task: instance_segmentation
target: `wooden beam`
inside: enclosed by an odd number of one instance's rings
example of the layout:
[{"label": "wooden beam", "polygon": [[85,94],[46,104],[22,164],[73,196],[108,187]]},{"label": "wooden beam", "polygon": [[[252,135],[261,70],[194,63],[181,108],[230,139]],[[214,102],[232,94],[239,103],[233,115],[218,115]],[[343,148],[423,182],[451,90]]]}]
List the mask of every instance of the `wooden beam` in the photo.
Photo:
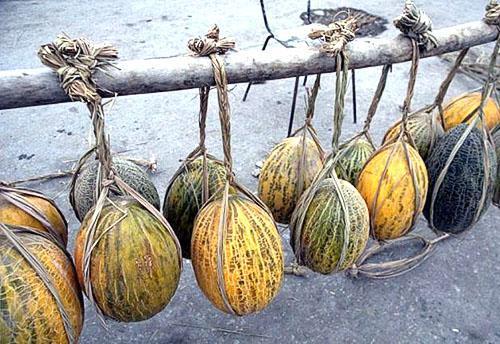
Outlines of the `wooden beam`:
[{"label": "wooden beam", "polygon": [[[117,63],[119,70],[111,71],[112,79],[98,72],[95,76],[101,86],[122,95],[142,94],[187,89],[214,84],[211,65],[208,58],[198,58],[190,56],[125,61]],[[332,72],[336,69],[334,59],[317,52],[316,48],[277,48],[264,51],[254,50],[229,53],[226,57],[226,66],[229,83],[239,83],[295,77],[301,75]],[[0,109],[5,109],[68,102],[68,98],[60,88],[56,75],[47,68],[0,71]],[[411,45],[407,39],[399,35],[394,38],[369,38],[357,39],[349,44],[350,68],[356,69],[407,61],[411,59]],[[499,33],[497,28],[478,21],[433,31],[438,41],[438,46],[422,54],[422,57],[434,56],[494,41]]]}]

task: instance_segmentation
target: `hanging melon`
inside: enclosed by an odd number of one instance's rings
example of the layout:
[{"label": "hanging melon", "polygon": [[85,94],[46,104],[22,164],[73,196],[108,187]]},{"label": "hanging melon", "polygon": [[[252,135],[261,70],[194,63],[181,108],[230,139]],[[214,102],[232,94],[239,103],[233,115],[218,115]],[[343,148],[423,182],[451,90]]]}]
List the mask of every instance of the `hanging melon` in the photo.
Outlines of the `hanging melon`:
[{"label": "hanging melon", "polygon": [[[465,93],[453,99],[444,106],[443,115],[444,124],[443,126],[446,131],[462,123],[469,123],[476,117],[481,101],[481,92],[472,92],[470,93]],[[495,126],[500,124],[500,110],[494,99],[490,97],[484,105],[484,112],[486,125],[489,130],[493,129]]]},{"label": "hanging melon", "polygon": [[[496,171],[496,158],[494,150],[489,141],[483,139],[483,135],[479,129],[474,128],[467,134],[468,124],[460,124],[445,134],[439,141],[426,162],[429,174],[430,186],[424,213],[432,228],[445,232],[456,234],[460,233],[468,229],[479,220],[480,216],[485,212],[491,202]],[[467,135],[460,147],[456,148],[463,135]],[[456,149],[456,154],[450,163],[451,154]],[[445,169],[447,162],[450,166]]]},{"label": "hanging melon", "polygon": [[306,266],[316,272],[324,274],[345,270],[354,264],[363,251],[367,243],[369,235],[369,213],[365,201],[353,185],[344,180],[340,180],[335,175],[321,180],[317,180],[313,186],[305,192],[292,216],[290,241],[298,263]]},{"label": "hanging melon", "polygon": [[[98,163],[96,159],[90,162],[86,162],[75,175],[72,183],[72,187],[70,197],[70,201],[77,217],[80,222],[94,205],[96,200],[96,181],[98,169]],[[157,191],[154,185],[151,181],[146,173],[136,164],[128,160],[115,157],[113,159],[113,165],[117,175],[156,208],[160,210],[160,199]],[[112,188],[112,194],[116,195],[120,194],[116,188]]]},{"label": "hanging melon", "polygon": [[[316,174],[323,168],[323,153],[313,139],[306,137],[300,133],[298,136],[284,139],[282,142],[275,146],[265,161],[260,173],[258,187],[258,196],[270,209],[276,221],[282,223],[288,223],[298,200],[304,190],[309,187]],[[302,156],[304,160],[301,162]]]},{"label": "hanging melon", "polygon": [[[224,198],[210,202],[200,211],[195,223],[192,242],[192,261],[195,274],[198,284],[205,295],[219,310],[240,316],[259,311],[266,307],[277,294],[281,287],[284,267],[281,240],[276,225],[269,213],[252,201],[240,195],[228,195],[227,200],[227,208],[223,207]],[[221,210],[227,209],[227,214]]]},{"label": "hanging melon", "polygon": [[[34,231],[21,230],[6,226],[14,232],[18,242],[32,255],[49,280],[47,285],[40,273],[5,235],[0,234],[0,249],[1,255],[0,266],[0,343],[70,343],[78,341],[83,325],[84,307],[81,292],[71,258],[55,243]],[[60,300],[60,304],[56,302],[56,297]]]},{"label": "hanging melon", "polygon": [[426,197],[428,185],[427,171],[424,162],[416,150],[400,138],[395,142],[381,147],[364,166],[358,178],[357,187],[367,204],[370,214],[371,233],[374,238],[380,240],[394,239],[402,236],[412,229],[416,218],[423,209]]},{"label": "hanging melon", "polygon": [[[353,185],[356,185],[356,180],[364,165],[375,151],[373,144],[363,137],[358,137],[352,141],[340,146],[339,150],[335,157],[336,161],[335,168],[338,178],[348,181]],[[330,154],[328,159],[332,159]]]},{"label": "hanging melon", "polygon": [[62,213],[53,200],[36,191],[20,188],[9,187],[0,185],[0,223],[14,226],[29,227],[35,230],[41,231],[53,236],[63,247],[67,247],[68,233],[67,223]]},{"label": "hanging melon", "polygon": [[493,130],[492,135],[493,141],[495,145],[496,150],[497,162],[497,174],[495,183],[495,187],[494,191],[493,200],[494,205],[500,208],[500,125]]},{"label": "hanging melon", "polygon": [[[82,223],[75,245],[75,260],[78,277],[87,295],[97,306],[99,311],[106,316],[119,321],[134,322],[150,318],[159,312],[169,303],[177,288],[180,276],[181,262],[175,241],[163,224],[137,201],[130,197],[119,197],[111,201],[107,201],[98,217],[93,240],[88,241],[94,211],[89,212]],[[92,291],[91,296],[84,280],[87,275]],[[86,267],[84,252],[89,252],[90,261]],[[91,243],[96,246],[90,251],[85,248]]]},{"label": "hanging melon", "polygon": [[[195,218],[199,211],[203,205],[202,195],[203,177],[203,157],[200,156],[194,160],[187,163],[174,177],[170,183],[166,193],[163,208],[163,214],[173,229],[181,245],[183,257],[189,259],[191,250],[191,239]],[[224,187],[226,179],[225,167],[222,163],[208,156],[207,161],[208,183],[209,192],[208,195],[209,198],[218,192],[222,191]]]},{"label": "hanging melon", "polygon": [[[440,123],[436,119],[434,114],[423,111],[419,111],[408,116],[407,123],[407,129],[421,157],[425,159],[433,148],[438,138],[443,135],[443,129]],[[390,142],[394,142],[398,138],[401,131],[401,119],[391,126],[384,136],[382,144],[383,145]]]}]

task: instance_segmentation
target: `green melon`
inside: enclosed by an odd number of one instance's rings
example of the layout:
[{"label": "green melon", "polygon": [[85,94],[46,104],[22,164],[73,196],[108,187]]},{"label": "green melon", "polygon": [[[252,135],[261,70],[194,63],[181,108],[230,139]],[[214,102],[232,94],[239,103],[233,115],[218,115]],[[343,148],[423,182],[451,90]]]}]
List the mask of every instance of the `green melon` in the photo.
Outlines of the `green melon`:
[{"label": "green melon", "polygon": [[[444,132],[441,125],[436,119],[433,113],[421,112],[416,112],[408,117],[407,125],[407,129],[421,157],[425,159],[429,154],[439,137],[443,135]],[[391,127],[386,133],[383,140],[382,145],[396,140],[400,133],[401,129],[401,120],[399,120],[391,126]]]},{"label": "green melon", "polygon": [[[363,198],[354,186],[348,182],[340,179],[327,178],[321,181],[307,208],[302,228],[291,225],[291,244],[296,257],[299,264],[305,265],[315,272],[326,274],[347,269],[356,261],[363,251],[367,243],[369,235],[369,214],[367,206]],[[340,196],[344,199],[348,215],[344,214]],[[297,212],[302,211],[300,207],[297,207],[292,219],[298,218]],[[348,239],[344,238],[344,229],[348,224]],[[344,253],[343,263],[338,261]],[[345,252],[344,247],[345,240],[348,240]],[[301,197],[308,197],[308,191]]]},{"label": "green melon", "polygon": [[[468,124],[461,124],[446,133],[438,142],[426,161],[429,175],[429,190],[424,211],[424,215],[432,227],[440,231],[457,234],[469,229],[481,217],[476,214],[483,214],[491,202],[493,193],[494,179],[496,175],[497,163],[494,150],[489,141],[485,151],[482,134],[477,128],[473,128],[466,138],[450,165],[439,190],[434,190],[437,178],[443,169],[449,156],[462,135],[467,128]],[[437,191],[433,209],[433,220],[430,219],[430,210],[431,196]],[[483,191],[487,191],[485,201],[481,202]],[[484,188],[485,177],[488,181],[486,190]],[[485,159],[489,160],[489,168],[485,164]]]},{"label": "green melon", "polygon": [[[150,318],[162,310],[169,303],[177,288],[180,277],[182,260],[177,248],[176,239],[160,221],[131,197],[118,197],[112,202],[106,202],[98,219],[92,246],[95,246],[90,255],[89,276],[93,298],[97,306],[104,315],[118,321],[130,322],[141,321]],[[76,239],[74,256],[78,278],[85,292],[89,296],[85,281],[85,244],[91,229],[91,221],[93,213],[89,212],[82,223]]]},{"label": "green melon", "polygon": [[497,126],[493,131],[492,133],[493,141],[495,145],[497,160],[497,174],[496,178],[494,191],[493,200],[494,205],[500,208],[500,126]]},{"label": "green melon", "polygon": [[[82,221],[85,216],[94,205],[96,201],[96,197],[95,193],[98,164],[96,159],[86,163],[75,178],[74,187],[71,192],[70,200],[75,214],[79,221]],[[116,157],[113,157],[113,165],[118,176],[133,189],[137,192],[156,208],[160,210],[160,199],[157,190],[145,171],[134,163],[128,160]],[[111,195],[120,195],[119,191],[114,186],[111,190]]]},{"label": "green melon", "polygon": [[[203,205],[202,200],[203,170],[203,158],[200,157],[188,163],[169,185],[166,193],[163,208],[163,213],[175,232],[178,239],[181,245],[183,257],[190,260],[191,242],[191,238],[195,219],[199,211]],[[207,162],[209,193],[210,198],[219,191],[223,190],[226,179],[226,174],[224,165],[220,162],[207,157]]]},{"label": "green melon", "polygon": [[[371,143],[364,138],[360,137],[346,144],[341,146],[336,156],[337,161],[335,167],[338,178],[348,181],[353,185],[355,185],[358,176],[366,162],[374,152],[376,150]],[[330,157],[327,159],[331,159],[331,155]]]}]

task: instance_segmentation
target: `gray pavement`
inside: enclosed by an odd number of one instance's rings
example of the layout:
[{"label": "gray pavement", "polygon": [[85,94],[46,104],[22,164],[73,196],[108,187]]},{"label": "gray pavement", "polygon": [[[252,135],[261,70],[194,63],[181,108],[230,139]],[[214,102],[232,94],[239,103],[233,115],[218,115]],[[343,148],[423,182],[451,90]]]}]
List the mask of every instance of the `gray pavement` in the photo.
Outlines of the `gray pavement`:
[{"label": "gray pavement", "polygon": [[[309,272],[306,278],[287,276],[281,292],[272,304],[261,313],[241,318],[225,315],[213,308],[197,287],[190,262],[186,261],[178,291],[169,306],[153,319],[135,324],[108,323],[109,330],[103,329],[92,308],[88,306],[81,343],[328,343],[339,342],[372,343],[500,343],[500,210],[491,208],[465,239],[446,241],[427,262],[409,274],[385,281],[347,279],[343,274],[322,276]],[[185,54],[187,39],[204,33],[212,23],[218,23],[223,34],[234,36],[240,48],[258,48],[266,35],[257,1],[229,0],[211,1],[45,1],[0,1],[0,69],[32,68],[41,66],[36,55],[37,46],[50,41],[62,30],[72,36],[83,35],[96,41],[108,41],[117,45],[122,60]],[[132,150],[126,154],[136,157],[157,157],[160,171],[151,176],[162,195],[179,162],[197,144],[197,91],[191,90],[160,94],[120,97],[107,119],[114,151]],[[66,161],[77,158],[86,149],[90,126],[86,108],[81,104],[66,104],[0,111],[0,179],[11,180],[68,168]],[[250,175],[255,165],[286,133],[293,80],[280,80],[254,86],[247,103],[240,102],[245,86],[239,84],[231,93],[233,150],[236,173],[242,183],[255,190],[257,181]],[[408,63],[394,66],[373,127],[373,134],[378,143],[389,125],[398,118],[408,76]],[[480,19],[486,1],[439,1],[419,0],[419,4],[431,15],[437,28]],[[431,102],[449,66],[437,58],[422,60],[414,100],[414,108]],[[318,99],[315,122],[321,140],[327,147],[330,141],[334,77],[326,74]],[[272,24],[277,30],[301,25],[299,14],[305,9],[306,1],[269,0],[268,11]],[[332,8],[340,6],[357,6],[390,20],[400,12],[403,1],[389,0],[360,2],[338,1],[313,1],[313,8]],[[68,179],[32,185],[54,197],[70,221],[71,244],[79,227],[67,200]],[[379,67],[358,71],[358,108],[362,119],[366,112],[380,72]],[[208,145],[213,153],[221,156],[215,92],[211,97],[208,128]],[[349,93],[343,130],[344,139],[362,128],[362,121],[355,126],[350,119],[351,107]],[[452,96],[479,85],[459,75],[448,93]],[[296,126],[300,125],[304,113],[303,88],[298,103]],[[289,261],[292,257],[286,232],[282,241]],[[422,218],[417,227],[418,231],[427,230]],[[396,35],[391,28],[383,36]]]}]

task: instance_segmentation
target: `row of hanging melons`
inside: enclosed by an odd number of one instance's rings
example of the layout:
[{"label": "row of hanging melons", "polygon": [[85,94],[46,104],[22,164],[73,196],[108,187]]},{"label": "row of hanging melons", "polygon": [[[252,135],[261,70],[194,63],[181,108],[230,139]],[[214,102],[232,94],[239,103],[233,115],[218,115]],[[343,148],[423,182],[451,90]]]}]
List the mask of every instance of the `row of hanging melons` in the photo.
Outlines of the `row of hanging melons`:
[{"label": "row of hanging melons", "polygon": [[[468,126],[462,122],[470,123],[477,115],[481,99],[481,93],[468,93],[453,100],[444,108],[443,119],[436,115],[423,112],[411,115],[407,125],[412,144],[399,138],[401,122],[397,122],[385,135],[383,145],[377,151],[365,138],[359,137],[341,147],[337,155],[335,168],[340,180],[325,178],[318,187],[300,226],[296,227],[296,218],[301,214],[294,214],[298,204],[305,202],[308,192],[303,195],[299,192],[297,169],[304,148],[305,169],[302,176],[306,191],[323,167],[320,151],[308,137],[303,145],[302,135],[285,139],[271,151],[264,163],[259,178],[258,196],[269,206],[277,220],[283,223],[291,223],[292,236],[291,243],[299,262],[320,273],[329,273],[345,269],[352,265],[363,251],[367,242],[369,230],[375,240],[386,240],[401,237],[411,230],[418,215],[423,211],[432,228],[444,232],[457,234],[469,229],[486,209],[491,201],[495,178],[498,187],[500,178],[496,177],[497,164],[494,150],[489,144],[485,147],[483,137],[479,129],[475,128],[468,134],[452,160],[447,161]],[[493,99],[489,99],[483,109],[488,130],[500,124],[500,110]],[[346,181],[356,186],[357,190],[350,186]]]},{"label": "row of hanging melons", "polygon": [[[65,250],[68,235],[66,222],[55,204],[42,195],[18,189],[17,196],[41,216],[37,216],[0,196],[0,224],[31,229],[19,234],[19,238],[38,258],[55,283],[76,333],[80,333],[83,321],[83,305],[77,279],[84,291],[83,278],[86,269],[90,269],[91,285],[100,313],[119,321],[137,321],[149,318],[164,308],[176,290],[180,274],[173,238],[169,237],[162,224],[136,202],[120,196],[106,205],[99,219],[86,216],[95,202],[96,163],[92,160],[74,179],[72,203],[77,217],[83,222],[75,247],[76,271]],[[468,95],[459,98],[445,108],[444,117],[449,119],[446,134],[432,129],[435,122],[430,116],[414,114],[409,123],[409,130],[422,157],[410,146],[398,141],[386,144],[376,151],[362,139],[357,147],[349,146],[337,168],[339,177],[356,184],[357,190],[347,181],[325,178],[319,186],[315,200],[310,204],[299,237],[292,231],[292,246],[303,262],[313,270],[323,273],[346,269],[355,261],[366,245],[370,223],[372,236],[377,239],[396,238],[411,230],[415,215],[422,211],[425,201],[454,146],[467,128],[465,124],[453,125],[472,118],[471,109],[477,109],[480,97]],[[222,295],[216,284],[217,227],[221,208],[216,196],[224,185],[225,171],[221,163],[213,159],[208,160],[210,194],[216,201],[202,210],[202,162],[198,157],[170,182],[162,211],[176,232],[186,258],[192,257],[197,279],[207,297],[221,310],[228,312],[227,301],[232,312],[241,315],[257,311],[265,307],[279,291],[282,279],[282,253],[274,223],[267,220],[261,209],[239,197],[230,198],[230,221],[223,255],[227,259],[222,275],[226,280],[226,295]],[[482,197],[491,198],[496,163],[492,147],[484,147],[479,130],[473,129],[455,156],[435,198],[433,226],[440,231],[459,233],[474,224],[489,202],[481,202]],[[2,279],[3,299],[1,310],[13,321],[0,320],[0,330],[16,341],[35,335],[39,338],[66,339],[63,316],[55,316],[58,305],[34,270],[3,236],[0,241],[4,259],[0,267],[8,278]],[[286,139],[273,150],[264,164],[259,180],[259,195],[268,205],[279,222],[288,223],[301,196],[297,194],[297,166],[303,147],[307,150],[303,184],[307,189],[324,165],[321,153],[310,139],[303,145],[299,136]],[[131,162],[116,158],[114,163],[117,173],[134,189],[156,207],[160,207],[158,192],[144,172]],[[86,266],[82,248],[85,243],[86,229],[91,221],[98,221],[96,236],[104,236],[92,251],[92,266]],[[490,128],[500,123],[499,109],[492,99],[485,108],[486,121]],[[237,255],[242,252],[259,252],[267,271],[259,271],[259,264],[245,265],[246,259]],[[349,242],[344,241],[344,226],[348,226]],[[429,219],[430,211],[428,203],[423,214]],[[500,128],[492,132],[498,143]],[[238,283],[242,282],[252,288],[243,290]],[[54,312],[37,312],[42,308],[51,308]],[[489,172],[484,164],[489,154]],[[52,235],[36,236],[33,231]],[[262,246],[259,238],[269,238]],[[491,181],[484,190],[486,177]],[[390,129],[384,140],[390,141]],[[411,175],[409,165],[417,172]]]}]

